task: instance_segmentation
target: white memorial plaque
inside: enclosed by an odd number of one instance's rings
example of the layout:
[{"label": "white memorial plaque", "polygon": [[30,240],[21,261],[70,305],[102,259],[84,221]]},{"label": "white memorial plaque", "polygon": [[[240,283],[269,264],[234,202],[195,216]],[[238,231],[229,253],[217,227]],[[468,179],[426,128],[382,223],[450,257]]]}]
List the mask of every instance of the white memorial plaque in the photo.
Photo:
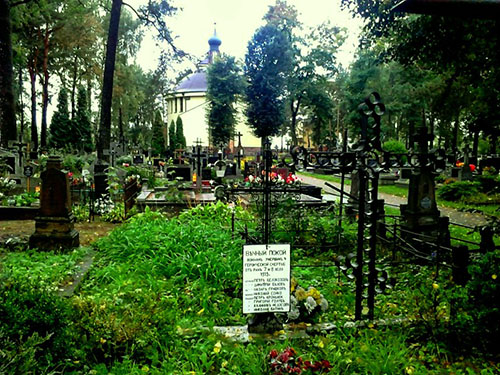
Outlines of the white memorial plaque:
[{"label": "white memorial plaque", "polygon": [[245,245],[243,249],[243,313],[290,312],[290,244],[273,244],[271,245]]}]

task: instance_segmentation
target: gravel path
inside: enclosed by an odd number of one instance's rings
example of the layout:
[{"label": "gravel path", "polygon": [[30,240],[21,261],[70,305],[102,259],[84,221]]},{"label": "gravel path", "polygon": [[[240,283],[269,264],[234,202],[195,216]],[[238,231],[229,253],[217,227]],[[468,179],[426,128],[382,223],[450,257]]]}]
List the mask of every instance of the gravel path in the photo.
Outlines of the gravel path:
[{"label": "gravel path", "polygon": [[[484,215],[477,213],[462,212],[454,209],[442,206],[437,203],[442,216],[447,216],[450,218],[450,222],[462,225],[465,225],[473,227],[478,226],[487,225],[487,219]],[[306,175],[298,174],[303,181],[305,183],[323,188],[325,192],[336,195],[339,193],[325,185],[326,181]],[[379,193],[379,198],[385,201],[386,205],[397,206],[407,203],[407,198],[396,196],[383,193]],[[328,183],[340,189],[340,183],[328,182]],[[346,191],[349,192],[350,187],[348,185]]]}]

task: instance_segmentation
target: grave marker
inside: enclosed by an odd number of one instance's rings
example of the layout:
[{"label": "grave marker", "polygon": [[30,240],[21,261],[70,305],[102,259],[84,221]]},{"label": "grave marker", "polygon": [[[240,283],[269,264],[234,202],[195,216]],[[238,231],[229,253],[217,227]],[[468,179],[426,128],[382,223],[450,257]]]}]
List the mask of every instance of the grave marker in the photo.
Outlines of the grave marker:
[{"label": "grave marker", "polygon": [[255,313],[290,312],[290,244],[277,244],[271,245],[267,244],[265,245],[245,245],[243,249],[243,314]]},{"label": "grave marker", "polygon": [[62,159],[57,156],[52,156],[48,158],[46,170],[41,173],[42,187],[40,197],[40,207],[39,214],[35,219],[35,232],[30,238],[30,247],[46,250],[79,247],[79,234],[74,228],[74,218],[71,207],[71,200],[69,184],[67,174],[61,171]]}]

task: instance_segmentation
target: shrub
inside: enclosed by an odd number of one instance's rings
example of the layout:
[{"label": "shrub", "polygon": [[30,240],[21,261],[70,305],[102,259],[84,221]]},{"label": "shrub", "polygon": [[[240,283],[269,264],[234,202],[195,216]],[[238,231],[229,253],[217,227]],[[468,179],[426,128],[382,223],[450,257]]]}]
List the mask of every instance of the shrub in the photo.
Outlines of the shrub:
[{"label": "shrub", "polygon": [[485,352],[494,354],[500,332],[500,307],[498,302],[500,301],[500,287],[497,278],[500,273],[500,250],[495,250],[484,255],[481,259],[470,266],[469,271],[471,279],[466,286],[465,294],[464,292],[455,304],[455,309],[456,313],[452,322],[455,328],[450,332],[455,332],[460,336],[459,338],[462,343],[479,349]]},{"label": "shrub", "polygon": [[476,177],[476,181],[479,183],[479,187],[481,191],[481,192],[488,193],[496,193],[500,192],[500,176],[491,175],[485,174]]},{"label": "shrub", "polygon": [[457,201],[463,198],[468,197],[475,195],[479,192],[478,184],[474,182],[466,181],[457,181],[441,186],[438,190],[438,194],[442,199],[450,201]]},{"label": "shrub", "polygon": [[[382,149],[385,151],[392,153],[399,154],[406,154],[408,151],[403,143],[397,140],[395,140],[391,139],[383,143]],[[402,158],[402,162],[406,164],[407,158],[408,157],[404,156]]]},{"label": "shrub", "polygon": [[[20,371],[26,365],[25,361],[36,361],[41,371],[66,358],[72,346],[72,342],[69,328],[71,327],[70,306],[62,297],[58,297],[32,283],[21,284],[5,278],[0,280],[0,335],[0,340],[9,347],[11,342],[20,346],[25,352],[26,358],[21,360],[17,365]],[[31,371],[37,370],[31,367]],[[19,373],[15,371],[11,373]]]}]

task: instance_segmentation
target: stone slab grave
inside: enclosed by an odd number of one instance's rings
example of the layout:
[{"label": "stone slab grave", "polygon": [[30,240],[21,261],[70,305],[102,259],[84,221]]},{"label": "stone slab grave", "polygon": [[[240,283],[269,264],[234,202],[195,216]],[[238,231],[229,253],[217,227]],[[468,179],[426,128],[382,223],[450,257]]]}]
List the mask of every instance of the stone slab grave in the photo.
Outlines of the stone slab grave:
[{"label": "stone slab grave", "polygon": [[61,171],[62,163],[62,159],[57,156],[52,156],[48,158],[46,170],[41,173],[42,186],[40,197],[40,207],[38,216],[35,219],[35,232],[30,238],[30,247],[43,250],[64,249],[79,247],[79,234],[74,228],[74,217],[72,212],[71,199],[68,179],[67,174]]}]

